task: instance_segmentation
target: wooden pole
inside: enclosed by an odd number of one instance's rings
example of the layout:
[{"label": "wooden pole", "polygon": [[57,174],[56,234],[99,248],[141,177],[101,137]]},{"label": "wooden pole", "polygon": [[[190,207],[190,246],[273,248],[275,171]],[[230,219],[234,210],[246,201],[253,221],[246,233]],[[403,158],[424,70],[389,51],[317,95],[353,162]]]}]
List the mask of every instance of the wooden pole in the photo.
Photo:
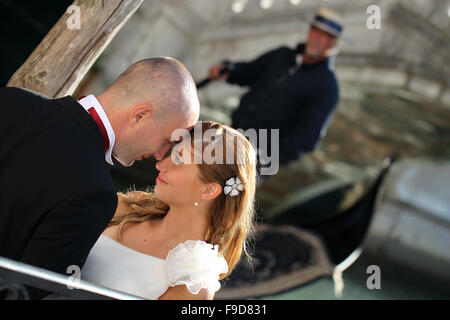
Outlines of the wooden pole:
[{"label": "wooden pole", "polygon": [[[144,0],[75,0],[72,6],[73,11],[69,10],[62,16],[40,43],[25,62],[15,73],[8,82],[7,86],[14,86],[27,88],[55,98],[73,94],[78,85],[95,61],[120,29],[139,7]],[[76,24],[74,29],[74,22],[79,22],[78,28]]]}]

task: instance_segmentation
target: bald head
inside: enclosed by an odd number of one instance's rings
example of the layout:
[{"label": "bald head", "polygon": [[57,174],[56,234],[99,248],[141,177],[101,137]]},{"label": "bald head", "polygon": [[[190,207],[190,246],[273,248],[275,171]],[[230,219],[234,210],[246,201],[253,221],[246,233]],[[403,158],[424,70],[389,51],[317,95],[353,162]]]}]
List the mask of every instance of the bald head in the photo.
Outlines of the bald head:
[{"label": "bald head", "polygon": [[173,131],[180,128],[188,129],[197,122],[199,115],[199,102],[196,87],[191,75],[184,65],[173,58],[161,57],[141,60],[130,66],[107,90],[97,97],[103,108],[110,122],[115,134],[115,141],[113,149],[113,155],[122,165],[129,166],[135,162],[153,156],[158,160],[162,159],[172,145],[171,138]]},{"label": "bald head", "polygon": [[110,105],[114,108],[127,107],[142,104],[149,104],[152,108],[152,110],[155,121],[163,123],[175,117],[188,121],[193,118],[198,118],[199,112],[199,103],[195,84],[190,73],[182,63],[175,59],[167,57],[159,57],[141,60],[133,64],[123,73],[116,80],[105,93],[114,98],[110,100]]}]

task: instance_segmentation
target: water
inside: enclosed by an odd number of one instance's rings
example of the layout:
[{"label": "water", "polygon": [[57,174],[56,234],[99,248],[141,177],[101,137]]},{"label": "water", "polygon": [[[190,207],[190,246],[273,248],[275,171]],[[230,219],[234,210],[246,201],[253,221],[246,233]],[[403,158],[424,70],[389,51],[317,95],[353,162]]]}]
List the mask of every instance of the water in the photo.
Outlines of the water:
[{"label": "water", "polygon": [[[344,287],[342,296],[338,299],[334,294],[334,284],[331,278],[320,279],[305,286],[272,296],[268,296],[263,299],[288,300],[367,300],[417,300],[440,299],[450,299],[450,284],[431,278],[422,273],[418,273],[410,270],[406,267],[395,265],[387,261],[381,261],[377,258],[366,253],[363,253],[358,260],[343,273]],[[367,267],[374,264],[380,266],[381,275],[380,282],[380,289],[368,289],[366,282],[372,273],[367,273]]]}]

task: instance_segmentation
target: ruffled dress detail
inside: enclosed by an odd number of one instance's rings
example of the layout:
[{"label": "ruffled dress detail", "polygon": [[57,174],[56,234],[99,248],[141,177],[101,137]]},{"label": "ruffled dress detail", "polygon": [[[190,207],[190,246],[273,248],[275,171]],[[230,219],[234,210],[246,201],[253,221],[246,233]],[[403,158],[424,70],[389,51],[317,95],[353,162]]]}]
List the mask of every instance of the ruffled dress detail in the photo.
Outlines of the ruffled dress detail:
[{"label": "ruffled dress detail", "polygon": [[220,288],[219,275],[228,271],[228,266],[225,259],[218,256],[218,245],[214,246],[203,241],[197,240],[198,241],[188,240],[169,251],[165,263],[165,268],[170,287],[184,284],[191,293],[196,294],[203,288],[207,288],[211,292],[217,292]]}]

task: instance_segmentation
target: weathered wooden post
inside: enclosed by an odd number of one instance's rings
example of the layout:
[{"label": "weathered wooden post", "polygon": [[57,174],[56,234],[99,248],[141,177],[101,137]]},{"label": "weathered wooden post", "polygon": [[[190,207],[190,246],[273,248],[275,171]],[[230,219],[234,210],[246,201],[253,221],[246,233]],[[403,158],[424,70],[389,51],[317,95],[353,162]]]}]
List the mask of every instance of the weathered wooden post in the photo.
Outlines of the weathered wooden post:
[{"label": "weathered wooden post", "polygon": [[102,52],[120,29],[139,7],[144,0],[110,0],[106,1],[96,0],[76,0],[48,33],[26,61],[15,73],[8,82],[7,86],[17,86],[27,88],[55,98],[72,94],[85,75]]}]

